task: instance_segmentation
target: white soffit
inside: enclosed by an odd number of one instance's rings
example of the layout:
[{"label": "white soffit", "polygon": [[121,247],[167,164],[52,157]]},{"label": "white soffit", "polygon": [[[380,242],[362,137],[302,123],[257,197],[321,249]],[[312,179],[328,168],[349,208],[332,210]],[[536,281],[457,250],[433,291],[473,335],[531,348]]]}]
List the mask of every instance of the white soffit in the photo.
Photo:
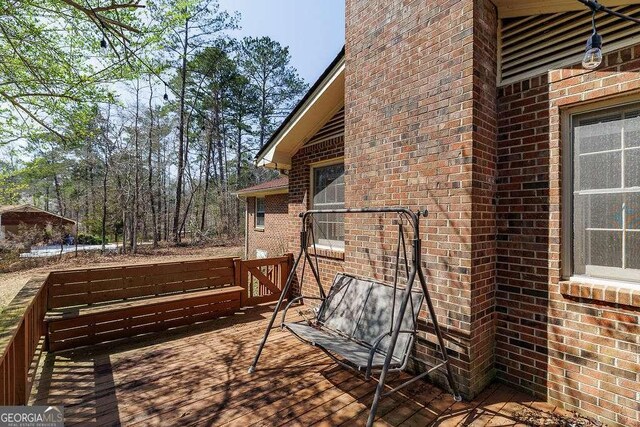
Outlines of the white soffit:
[{"label": "white soffit", "polygon": [[[589,10],[586,6],[577,0],[560,0],[546,1],[524,0],[492,0],[493,4],[497,7],[499,18],[508,18],[517,17],[573,11]],[[600,0],[599,3],[605,6],[610,7],[634,4],[640,4],[640,0]]]},{"label": "white soffit", "polygon": [[[586,7],[576,11],[553,13],[523,17],[501,19],[498,36],[498,84],[503,85],[545,73],[552,70],[580,63],[584,54],[585,44],[592,31],[590,10]],[[640,42],[640,25],[605,13],[598,13],[596,20],[598,32],[603,38],[603,52],[607,53]],[[615,6],[611,9],[640,19],[640,4],[622,6]]]}]

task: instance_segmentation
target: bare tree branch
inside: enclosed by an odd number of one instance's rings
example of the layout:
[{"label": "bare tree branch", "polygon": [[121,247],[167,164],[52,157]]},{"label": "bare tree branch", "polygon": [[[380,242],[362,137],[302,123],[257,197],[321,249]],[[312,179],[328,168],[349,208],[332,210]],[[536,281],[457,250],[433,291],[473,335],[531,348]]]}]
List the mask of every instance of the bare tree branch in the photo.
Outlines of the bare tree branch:
[{"label": "bare tree branch", "polygon": [[21,104],[18,100],[4,92],[0,90],[0,96],[2,97],[11,104],[17,109],[22,111],[26,114],[33,120],[39,124],[44,128],[51,132],[61,139],[61,140],[66,141],[65,137],[34,114]]}]

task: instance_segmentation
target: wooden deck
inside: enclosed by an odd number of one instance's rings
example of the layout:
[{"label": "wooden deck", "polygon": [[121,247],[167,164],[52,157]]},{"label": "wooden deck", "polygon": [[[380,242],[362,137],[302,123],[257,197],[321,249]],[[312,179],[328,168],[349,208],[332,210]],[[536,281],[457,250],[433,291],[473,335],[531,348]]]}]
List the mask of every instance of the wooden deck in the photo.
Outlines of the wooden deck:
[{"label": "wooden deck", "polygon": [[[376,382],[368,382],[338,367],[319,350],[303,345],[290,335],[277,329],[272,333],[255,374],[249,376],[247,369],[270,314],[269,307],[261,307],[186,329],[172,331],[114,345],[102,345],[86,349],[43,355],[29,404],[65,405],[66,425],[265,425],[364,425]],[[424,426],[428,425],[523,426],[521,414],[536,409],[543,418],[556,409],[503,385],[492,385],[472,402],[455,403],[450,395],[424,381],[383,400],[378,411],[378,425]]]}]

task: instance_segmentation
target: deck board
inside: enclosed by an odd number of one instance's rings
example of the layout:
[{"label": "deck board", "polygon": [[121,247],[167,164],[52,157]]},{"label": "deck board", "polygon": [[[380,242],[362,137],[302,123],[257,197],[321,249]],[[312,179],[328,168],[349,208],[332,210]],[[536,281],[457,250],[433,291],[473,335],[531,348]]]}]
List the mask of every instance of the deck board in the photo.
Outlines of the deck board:
[{"label": "deck board", "polygon": [[[30,404],[65,406],[66,425],[118,425],[176,425],[275,426],[279,425],[310,426],[364,425],[376,386],[375,381],[365,382],[362,377],[339,367],[320,351],[302,344],[285,331],[274,328],[255,374],[248,374],[247,370],[270,316],[269,307],[260,307],[198,325],[111,344],[45,355],[39,366]],[[534,408],[551,412],[555,407],[538,401],[527,395],[500,384],[491,385],[472,402],[455,402],[450,394],[427,382],[419,381],[400,392],[381,400],[375,425],[398,426],[518,425],[514,415],[523,409]],[[390,376],[390,385],[398,384],[398,374]]]}]

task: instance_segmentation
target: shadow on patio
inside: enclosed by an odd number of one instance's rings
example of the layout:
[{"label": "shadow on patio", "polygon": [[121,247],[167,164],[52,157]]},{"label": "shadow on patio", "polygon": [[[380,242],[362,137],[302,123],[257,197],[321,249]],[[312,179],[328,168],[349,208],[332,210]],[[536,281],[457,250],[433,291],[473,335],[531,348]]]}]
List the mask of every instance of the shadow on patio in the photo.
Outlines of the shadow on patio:
[{"label": "shadow on patio", "polygon": [[[320,351],[302,344],[285,332],[274,330],[255,374],[249,375],[247,370],[273,307],[265,306],[242,311],[232,316],[143,338],[124,340],[116,344],[99,345],[84,349],[46,354],[40,364],[29,404],[64,405],[66,421],[68,425],[268,425],[312,425],[317,423],[327,425],[364,425],[375,384],[338,367]],[[455,403],[450,394],[425,382],[420,382],[384,400],[377,412],[380,425],[448,426],[453,425],[517,425],[532,408],[552,412],[556,408],[539,402],[504,385],[492,385],[472,402]],[[538,412],[542,418],[550,415]]]}]

